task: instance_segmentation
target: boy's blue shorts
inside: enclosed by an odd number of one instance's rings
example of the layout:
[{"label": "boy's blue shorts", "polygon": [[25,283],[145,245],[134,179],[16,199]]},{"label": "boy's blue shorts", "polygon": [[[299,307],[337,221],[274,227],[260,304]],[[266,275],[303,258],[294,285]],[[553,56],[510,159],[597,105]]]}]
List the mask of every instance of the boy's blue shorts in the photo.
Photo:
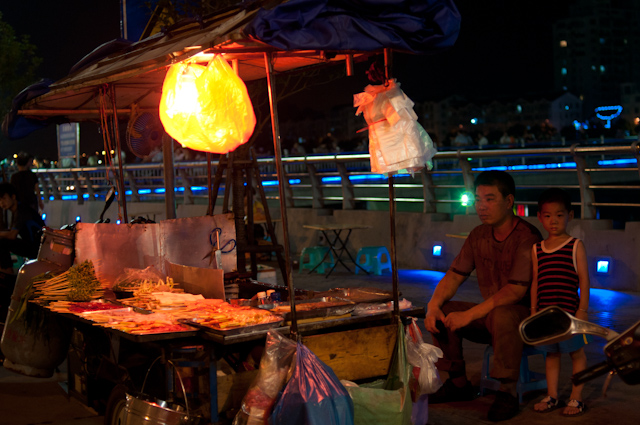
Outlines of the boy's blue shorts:
[{"label": "boy's blue shorts", "polygon": [[578,350],[583,347],[587,344],[592,341],[591,335],[586,335],[581,334],[577,335],[574,335],[571,339],[552,344],[537,346],[539,350],[550,353],[570,353]]}]

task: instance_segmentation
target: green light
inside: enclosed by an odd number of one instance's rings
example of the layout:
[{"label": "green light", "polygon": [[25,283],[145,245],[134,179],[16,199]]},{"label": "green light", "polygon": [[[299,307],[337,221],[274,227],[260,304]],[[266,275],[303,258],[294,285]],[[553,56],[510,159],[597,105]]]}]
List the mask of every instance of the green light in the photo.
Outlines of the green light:
[{"label": "green light", "polygon": [[466,207],[469,206],[473,203],[473,199],[472,195],[468,192],[466,192],[462,194],[461,198],[461,202],[462,206]]}]

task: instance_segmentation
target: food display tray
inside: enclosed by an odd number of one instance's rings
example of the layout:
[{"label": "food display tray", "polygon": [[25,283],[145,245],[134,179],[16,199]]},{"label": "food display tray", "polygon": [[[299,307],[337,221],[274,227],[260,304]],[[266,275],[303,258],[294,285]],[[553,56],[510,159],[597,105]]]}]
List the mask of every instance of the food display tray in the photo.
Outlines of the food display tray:
[{"label": "food display tray", "polygon": [[[296,306],[312,303],[335,302],[341,303],[338,305],[315,308],[311,310],[296,310],[296,319],[298,320],[316,318],[321,318],[335,316],[341,316],[352,312],[355,308],[355,303],[341,299],[329,297],[323,297],[319,298],[316,298],[305,300],[296,301]],[[285,321],[291,321],[291,312],[286,312],[282,313],[277,313],[283,315]]]},{"label": "food display tray", "polygon": [[325,292],[319,293],[318,296],[325,297],[357,303],[379,303],[391,301],[393,300],[393,295],[391,291],[370,287],[362,287],[360,288],[356,287],[354,288],[335,288]]},{"label": "food display tray", "polygon": [[179,323],[194,327],[203,331],[209,333],[221,336],[226,336],[247,334],[266,331],[273,328],[277,328],[282,326],[285,320],[283,320],[255,325],[225,329],[216,328],[204,325],[192,320],[186,319],[179,319]]}]

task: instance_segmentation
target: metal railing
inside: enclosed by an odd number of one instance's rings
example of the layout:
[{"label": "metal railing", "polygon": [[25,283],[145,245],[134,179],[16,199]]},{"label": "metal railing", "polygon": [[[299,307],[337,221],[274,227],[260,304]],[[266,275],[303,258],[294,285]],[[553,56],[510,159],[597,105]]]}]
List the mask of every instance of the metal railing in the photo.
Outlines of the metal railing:
[{"label": "metal railing", "polygon": [[[474,175],[486,169],[503,169],[513,174],[518,189],[516,204],[523,209],[522,215],[528,215],[528,207],[537,205],[537,196],[547,187],[560,187],[569,190],[576,206],[576,215],[586,219],[609,218],[620,220],[640,220],[640,151],[637,140],[629,144],[499,149],[467,150],[438,152],[433,159],[433,168],[428,171],[393,176],[398,211],[421,211],[427,213],[469,213],[468,207],[461,203],[461,194],[472,191]],[[384,175],[371,173],[368,153],[330,154],[283,158],[286,175],[286,206],[295,207],[358,209],[386,209],[388,200],[388,182]],[[82,203],[104,197],[111,181],[115,183],[114,172],[102,167],[80,167],[60,169],[36,169],[42,194],[46,200],[59,199]],[[165,185],[162,163],[128,164],[123,166],[127,202],[164,201]],[[185,204],[208,203],[207,162],[176,162],[174,169],[176,200]],[[259,158],[258,163],[267,199],[275,202],[279,197],[274,158]],[[212,164],[212,176],[219,165],[215,160]],[[224,178],[220,190],[226,190]]]}]

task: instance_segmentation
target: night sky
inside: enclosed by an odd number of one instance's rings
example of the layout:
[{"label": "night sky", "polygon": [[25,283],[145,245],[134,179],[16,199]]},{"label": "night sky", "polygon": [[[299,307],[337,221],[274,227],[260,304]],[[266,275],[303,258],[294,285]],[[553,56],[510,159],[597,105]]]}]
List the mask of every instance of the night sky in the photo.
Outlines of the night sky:
[{"label": "night sky", "polygon": [[[447,52],[425,56],[394,54],[393,73],[408,96],[416,102],[459,94],[472,98],[493,99],[550,92],[552,88],[552,59],[551,24],[558,16],[563,16],[570,1],[535,0],[456,0],[462,18],[460,35],[454,47]],[[28,35],[44,60],[39,75],[56,80],[62,78],[75,63],[101,44],[120,36],[120,12],[118,0],[100,0],[93,2],[82,0],[16,0],[4,1],[0,7],[4,21],[11,25],[18,35]],[[281,107],[281,115],[305,103],[310,108],[321,110],[337,104],[350,104],[353,94],[361,91],[368,82],[360,66],[357,76],[332,83],[333,90],[326,87],[311,89]],[[0,154],[3,158],[21,149],[52,158],[56,156],[55,125],[23,139],[2,144]],[[82,145],[100,146],[101,138],[93,126],[86,129],[84,125],[81,129]]]}]

